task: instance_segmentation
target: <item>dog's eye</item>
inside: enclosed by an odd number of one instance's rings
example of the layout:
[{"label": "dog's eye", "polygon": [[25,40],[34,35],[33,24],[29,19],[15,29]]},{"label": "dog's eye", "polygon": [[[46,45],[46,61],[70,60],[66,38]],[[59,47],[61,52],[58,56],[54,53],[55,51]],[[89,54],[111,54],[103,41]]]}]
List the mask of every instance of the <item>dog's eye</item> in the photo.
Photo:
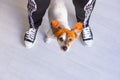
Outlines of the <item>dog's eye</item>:
[{"label": "dog's eye", "polygon": [[63,41],[64,41],[62,37],[58,39],[62,42]]},{"label": "dog's eye", "polygon": [[73,40],[71,38],[67,40],[70,42]]}]

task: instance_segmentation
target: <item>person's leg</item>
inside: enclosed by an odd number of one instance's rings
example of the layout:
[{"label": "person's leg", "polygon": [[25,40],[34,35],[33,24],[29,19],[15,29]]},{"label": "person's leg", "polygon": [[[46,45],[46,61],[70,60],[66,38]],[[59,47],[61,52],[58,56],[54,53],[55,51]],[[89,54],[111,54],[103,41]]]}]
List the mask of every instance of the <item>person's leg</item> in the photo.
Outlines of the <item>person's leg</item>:
[{"label": "person's leg", "polygon": [[27,5],[28,9],[28,13],[30,28],[29,29],[25,34],[24,38],[25,44],[27,48],[31,48],[34,44],[36,37],[36,36],[38,29],[42,22],[42,19],[45,13],[47,8],[48,8],[50,1],[51,0],[28,0],[28,7]]},{"label": "person's leg", "polygon": [[81,32],[83,42],[85,45],[86,46],[92,46],[93,40],[93,35],[89,25],[89,20],[94,7],[96,0],[73,0],[73,3],[75,7],[76,14],[77,22],[83,22],[83,27],[82,34]]}]

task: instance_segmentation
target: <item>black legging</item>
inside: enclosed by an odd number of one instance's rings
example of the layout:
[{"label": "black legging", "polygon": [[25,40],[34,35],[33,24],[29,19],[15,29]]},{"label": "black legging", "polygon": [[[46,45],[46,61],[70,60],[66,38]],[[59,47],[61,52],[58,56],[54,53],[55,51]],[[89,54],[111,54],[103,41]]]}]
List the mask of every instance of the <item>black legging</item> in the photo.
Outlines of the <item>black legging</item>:
[{"label": "black legging", "polygon": [[[42,19],[49,5],[50,1],[51,0],[28,0],[28,15],[29,19],[30,27],[35,27],[33,28],[39,29],[37,28],[41,25]],[[77,21],[80,22],[80,21],[84,23],[85,26],[88,26],[89,24],[89,19],[95,4],[95,1],[97,0],[73,0],[73,3],[75,7]],[[86,4],[91,3],[88,5]]]}]

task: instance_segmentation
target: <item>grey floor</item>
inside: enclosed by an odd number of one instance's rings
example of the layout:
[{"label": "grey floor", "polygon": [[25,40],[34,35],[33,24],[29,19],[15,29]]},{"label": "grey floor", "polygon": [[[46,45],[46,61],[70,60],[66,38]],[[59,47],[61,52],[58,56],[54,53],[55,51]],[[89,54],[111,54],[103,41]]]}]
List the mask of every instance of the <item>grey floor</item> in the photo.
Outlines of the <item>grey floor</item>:
[{"label": "grey floor", "polygon": [[[56,41],[54,43],[54,41],[49,44],[44,43],[44,36],[49,27],[48,22],[47,13],[45,16],[39,30],[35,46],[31,49],[26,49],[23,42],[23,39],[25,31],[27,30],[29,26],[27,16],[27,10],[26,6],[27,4],[27,0],[0,0],[0,80],[120,80],[120,35],[119,37],[120,31],[120,0],[97,0],[97,2],[91,18],[90,24],[92,28],[94,35],[94,43],[93,47],[89,48],[84,47],[81,43],[80,39],[77,39],[68,53],[65,53],[60,50],[58,45]],[[69,14],[69,24],[71,25],[73,24],[75,20],[74,11],[73,5],[71,4],[70,0],[66,0],[68,8]]]}]

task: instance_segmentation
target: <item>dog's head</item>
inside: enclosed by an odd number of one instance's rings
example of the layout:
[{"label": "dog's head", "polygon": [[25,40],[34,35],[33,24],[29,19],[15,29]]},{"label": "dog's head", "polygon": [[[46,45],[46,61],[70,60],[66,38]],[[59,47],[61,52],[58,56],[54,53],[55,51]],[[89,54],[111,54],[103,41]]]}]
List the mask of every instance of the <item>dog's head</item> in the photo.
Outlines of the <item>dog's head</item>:
[{"label": "dog's head", "polygon": [[78,38],[82,30],[83,24],[80,22],[75,23],[72,29],[70,30],[66,28],[61,28],[60,25],[61,25],[59,21],[57,20],[52,20],[51,24],[53,33],[55,36],[56,38],[57,36],[57,40],[60,46],[63,51],[68,51],[71,46],[76,38]]}]

